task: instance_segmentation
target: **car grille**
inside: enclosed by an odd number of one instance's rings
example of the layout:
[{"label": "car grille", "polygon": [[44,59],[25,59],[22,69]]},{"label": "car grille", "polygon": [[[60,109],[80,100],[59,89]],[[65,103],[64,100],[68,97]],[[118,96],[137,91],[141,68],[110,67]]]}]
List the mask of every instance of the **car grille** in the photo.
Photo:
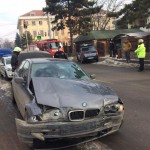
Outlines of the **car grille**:
[{"label": "car grille", "polygon": [[91,110],[86,110],[85,114],[85,118],[90,118],[95,117],[99,114],[100,110],[98,109],[93,109]]},{"label": "car grille", "polygon": [[92,109],[88,110],[84,110],[86,111],[82,110],[78,110],[70,111],[69,114],[69,120],[72,121],[79,121],[89,118],[93,118],[97,116],[99,114],[100,110],[98,109]]},{"label": "car grille", "polygon": [[69,119],[72,121],[79,121],[84,119],[84,111],[82,110],[77,110],[75,111],[70,111],[69,114]]}]

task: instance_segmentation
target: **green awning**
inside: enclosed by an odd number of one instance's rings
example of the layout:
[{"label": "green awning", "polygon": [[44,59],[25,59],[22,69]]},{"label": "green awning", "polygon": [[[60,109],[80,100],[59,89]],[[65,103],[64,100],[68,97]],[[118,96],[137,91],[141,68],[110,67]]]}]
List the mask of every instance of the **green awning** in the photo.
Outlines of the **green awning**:
[{"label": "green awning", "polygon": [[121,29],[119,30],[106,30],[92,31],[88,33],[88,34],[84,36],[85,35],[81,35],[74,39],[73,41],[74,43],[93,40],[107,39],[111,39],[120,34],[132,33],[143,32],[142,30],[138,29]]}]

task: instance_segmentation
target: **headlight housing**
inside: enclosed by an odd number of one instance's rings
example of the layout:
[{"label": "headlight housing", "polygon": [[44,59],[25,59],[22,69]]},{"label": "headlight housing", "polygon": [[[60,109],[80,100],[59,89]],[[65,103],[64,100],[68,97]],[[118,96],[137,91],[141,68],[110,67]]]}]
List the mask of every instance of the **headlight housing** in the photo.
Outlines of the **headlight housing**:
[{"label": "headlight housing", "polygon": [[115,104],[109,104],[104,107],[104,110],[105,114],[111,114],[118,113],[122,113],[124,110],[123,104],[117,103]]},{"label": "headlight housing", "polygon": [[40,119],[43,121],[51,120],[55,121],[59,120],[63,118],[63,116],[60,110],[58,109],[52,109],[54,110],[49,110],[44,113],[40,116]]},{"label": "headlight housing", "polygon": [[31,116],[26,120],[30,123],[32,123],[42,121],[46,121],[50,120],[53,121],[57,121],[63,118],[63,116],[60,110],[59,109],[55,109],[53,110],[49,110],[42,114],[38,115]]}]

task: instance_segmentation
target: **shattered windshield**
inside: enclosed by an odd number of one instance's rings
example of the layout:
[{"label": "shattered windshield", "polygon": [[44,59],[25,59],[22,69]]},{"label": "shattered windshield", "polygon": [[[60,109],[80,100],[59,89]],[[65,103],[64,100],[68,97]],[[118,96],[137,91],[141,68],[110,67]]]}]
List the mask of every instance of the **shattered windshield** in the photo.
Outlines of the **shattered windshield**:
[{"label": "shattered windshield", "polygon": [[32,65],[31,73],[31,77],[52,77],[66,79],[77,79],[88,80],[90,79],[86,74],[77,64],[69,62],[61,62],[53,61],[55,62],[43,63],[36,63]]}]

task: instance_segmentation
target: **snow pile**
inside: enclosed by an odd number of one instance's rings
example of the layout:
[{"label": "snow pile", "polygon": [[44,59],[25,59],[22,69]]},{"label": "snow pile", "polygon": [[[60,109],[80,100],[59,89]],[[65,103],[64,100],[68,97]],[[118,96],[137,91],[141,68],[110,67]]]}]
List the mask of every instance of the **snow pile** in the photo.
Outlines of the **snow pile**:
[{"label": "snow pile", "polygon": [[112,66],[121,67],[136,67],[139,65],[136,63],[128,63],[117,60],[112,59],[110,58],[106,58],[104,61],[98,62],[94,64],[99,64]]}]

